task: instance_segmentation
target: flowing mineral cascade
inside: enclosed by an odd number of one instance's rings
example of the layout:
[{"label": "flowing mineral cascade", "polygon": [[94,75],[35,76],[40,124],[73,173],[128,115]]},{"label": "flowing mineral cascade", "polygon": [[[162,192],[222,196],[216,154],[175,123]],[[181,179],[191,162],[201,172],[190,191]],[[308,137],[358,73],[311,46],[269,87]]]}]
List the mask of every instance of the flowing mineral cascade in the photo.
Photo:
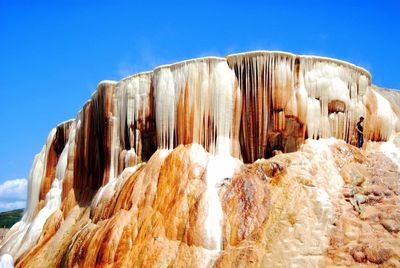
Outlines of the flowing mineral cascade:
[{"label": "flowing mineral cascade", "polygon": [[238,131],[236,113],[240,108],[239,89],[235,83],[235,76],[223,58],[204,58],[158,67],[154,72],[154,94],[156,111],[157,143],[161,148],[173,148],[179,144],[199,143],[212,153],[219,153],[223,151],[238,157]]},{"label": "flowing mineral cascade", "polygon": [[45,158],[46,146],[43,146],[41,152],[37,155],[36,155],[29,175],[28,184],[29,194],[28,192],[27,207],[24,216],[26,219],[26,221],[30,221],[33,217],[37,204],[39,200],[39,196],[41,181],[43,175],[43,171],[45,162]]},{"label": "flowing mineral cascade", "polygon": [[210,248],[219,252],[222,248],[222,236],[223,212],[218,194],[218,187],[224,180],[228,180],[233,177],[237,164],[234,159],[228,155],[219,154],[219,155],[210,157],[207,164],[206,173],[206,189],[205,194],[207,215],[204,223],[206,232],[206,237],[210,242]]},{"label": "flowing mineral cascade", "polygon": [[273,150],[280,150],[284,152],[296,151],[306,138],[322,138],[335,137],[350,142],[351,135],[354,131],[354,126],[360,115],[365,114],[362,99],[365,94],[370,82],[370,76],[368,72],[356,66],[343,62],[324,58],[308,56],[297,56],[292,54],[279,52],[253,52],[227,56],[228,64],[235,70],[242,93],[243,104],[242,115],[242,126],[240,135],[243,157],[246,162],[252,162],[259,158],[267,156]]},{"label": "flowing mineral cascade", "polygon": [[[346,62],[322,57],[297,55],[274,51],[256,51],[230,55],[225,58],[209,57],[189,60],[158,67],[152,71],[136,74],[117,81],[101,81],[96,90],[74,120],[64,122],[51,131],[46,144],[35,158],[29,175],[27,207],[22,220],[13,226],[0,244],[0,267],[114,267],[225,267],[235,266],[258,267],[312,267],[370,265],[400,266],[398,235],[400,231],[400,184],[400,92],[374,87],[368,71]],[[364,150],[357,149],[355,126],[360,116],[364,116]]]},{"label": "flowing mineral cascade", "polygon": [[[31,222],[28,217],[34,213],[33,209],[28,206],[23,218],[21,221],[21,225],[16,233],[10,232],[12,234],[4,246],[14,257],[18,257],[25,251],[34,245],[42,232],[42,229],[46,221],[51,214],[61,206],[61,201],[62,185],[66,169],[69,144],[67,143],[62,152],[56,166],[55,173],[55,177],[47,194],[44,201],[44,206],[37,214]],[[58,129],[53,129],[50,134],[48,140],[47,147],[43,149],[40,155],[35,160],[29,180],[34,186],[30,189],[34,190],[29,193],[28,200],[33,199],[30,195],[35,194],[38,198],[39,194],[37,185],[41,183],[44,175],[44,171],[42,165],[45,158],[49,156],[49,151]],[[36,199],[31,203],[37,204],[37,197]],[[73,136],[74,131],[69,135]],[[25,219],[26,216],[29,219]]]},{"label": "flowing mineral cascade", "polygon": [[[55,136],[56,129],[52,129],[48,137],[46,145],[42,149],[40,153],[36,155],[30,174],[28,181],[29,186],[28,199],[30,203],[27,204],[27,208],[22,219],[19,223],[15,224],[2,242],[1,250],[10,253],[15,259],[18,255],[18,250],[25,244],[32,247],[32,243],[36,241],[29,238],[34,237],[41,234],[30,230],[32,230],[33,223],[36,219],[35,214],[36,207],[39,201],[39,197],[40,189],[45,170],[46,160],[49,151],[50,145]],[[46,218],[41,218],[43,225]]]},{"label": "flowing mineral cascade", "polygon": [[40,185],[41,179],[43,175],[43,170],[46,148],[44,145],[40,153],[36,155],[29,175],[28,184],[28,191],[27,206],[24,214],[20,222],[19,222],[12,227],[3,240],[1,244],[0,261],[1,267],[6,267],[4,268],[12,267],[13,261],[13,257],[9,254],[5,254],[2,252],[9,252],[18,250],[18,246],[20,246],[21,240],[25,234],[27,232],[35,212],[36,206],[39,200]]},{"label": "flowing mineral cascade", "polygon": [[[200,143],[211,152],[215,152],[219,157],[209,159],[206,170],[206,211],[205,227],[210,248],[219,251],[221,247],[221,234],[223,214],[217,191],[217,185],[225,178],[233,177],[233,169],[230,163],[231,154],[235,145],[231,138],[237,136],[237,129],[233,129],[234,122],[232,116],[238,102],[236,98],[238,89],[235,85],[235,76],[223,59],[215,58],[206,58],[204,59],[196,60],[179,63],[174,66],[162,66],[156,69],[154,76],[155,82],[156,125],[160,126],[157,130],[158,143],[161,148],[173,148],[178,144]],[[229,163],[226,169],[220,170],[217,165]]]}]

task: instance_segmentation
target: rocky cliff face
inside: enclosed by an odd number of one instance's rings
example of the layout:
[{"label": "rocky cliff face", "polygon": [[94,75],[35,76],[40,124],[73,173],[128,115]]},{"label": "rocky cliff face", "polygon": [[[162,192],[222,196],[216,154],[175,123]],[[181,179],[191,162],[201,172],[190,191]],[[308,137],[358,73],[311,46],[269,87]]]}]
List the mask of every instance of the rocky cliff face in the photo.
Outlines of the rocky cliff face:
[{"label": "rocky cliff face", "polygon": [[[400,227],[399,190],[400,138],[396,134],[400,129],[400,93],[371,86],[371,75],[365,70],[345,62],[324,58],[262,51],[227,56],[223,58],[202,58],[159,67],[151,72],[137,74],[117,82],[102,81],[75,119],[63,123],[51,131],[46,144],[35,158],[29,177],[29,202],[23,219],[10,230],[0,245],[2,264],[13,260],[17,267],[110,267],[218,267],[313,266],[371,264],[400,265],[400,244],[398,234]],[[360,115],[365,117],[364,131],[366,140],[372,140],[361,150],[355,148],[355,125]]]}]

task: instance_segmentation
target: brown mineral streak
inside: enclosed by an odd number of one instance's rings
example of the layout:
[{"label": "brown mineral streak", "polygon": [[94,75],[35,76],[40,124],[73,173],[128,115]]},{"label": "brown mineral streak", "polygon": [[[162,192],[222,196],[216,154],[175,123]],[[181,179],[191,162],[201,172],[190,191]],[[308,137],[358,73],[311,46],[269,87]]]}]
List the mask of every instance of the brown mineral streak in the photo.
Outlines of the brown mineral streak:
[{"label": "brown mineral streak", "polygon": [[58,160],[65,145],[68,139],[69,132],[69,128],[72,122],[68,121],[64,123],[57,126],[56,131],[54,138],[50,141],[50,147],[47,158],[46,167],[46,172],[42,181],[40,192],[39,200],[44,200],[47,193],[48,192],[55,177],[56,168]]}]

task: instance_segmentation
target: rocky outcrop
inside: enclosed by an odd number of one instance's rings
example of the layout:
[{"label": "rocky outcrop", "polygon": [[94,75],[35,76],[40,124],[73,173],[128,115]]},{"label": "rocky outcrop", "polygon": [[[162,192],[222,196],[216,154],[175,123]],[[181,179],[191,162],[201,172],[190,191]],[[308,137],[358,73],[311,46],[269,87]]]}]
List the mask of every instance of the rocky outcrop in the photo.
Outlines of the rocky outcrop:
[{"label": "rocky outcrop", "polygon": [[[400,242],[398,233],[400,229],[399,187],[399,166],[387,156],[387,147],[377,151],[376,144],[369,144],[367,151],[363,153],[354,154],[344,158],[337,157],[340,153],[335,154],[336,162],[341,168],[341,173],[345,182],[342,192],[344,199],[339,200],[341,209],[337,219],[327,254],[335,264],[344,265],[365,264],[384,264],[388,267],[398,267],[400,263],[398,258]],[[389,146],[398,151],[400,145],[398,136]]]},{"label": "rocky outcrop", "polygon": [[369,148],[364,153],[350,145],[332,139],[330,140],[308,141],[297,153],[281,154],[267,160],[259,160],[252,164],[242,164],[237,160],[235,173],[232,178],[223,179],[217,187],[224,217],[221,221],[221,248],[217,251],[205,223],[210,215],[207,211],[208,205],[206,176],[212,156],[199,145],[181,145],[172,151],[158,150],[146,164],[125,170],[119,178],[106,184],[98,193],[88,207],[74,206],[66,218],[59,209],[50,216],[36,245],[17,259],[17,267],[56,266],[73,267],[114,266],[118,267],[143,266],[158,267],[163,266],[188,267],[245,265],[250,267],[299,265],[303,267],[335,265],[376,264],[399,265],[398,213],[399,191],[399,170],[392,160],[374,148]]},{"label": "rocky outcrop", "polygon": [[[50,132],[46,145],[36,157],[30,174],[28,206],[24,217],[8,233],[0,245],[0,254],[7,260],[12,256],[17,267],[81,267],[106,266],[127,267],[138,266],[209,267],[244,266],[248,267],[352,265],[357,263],[399,265],[397,212],[400,152],[395,134],[400,130],[398,102],[400,95],[371,85],[371,76],[367,71],[351,64],[331,59],[266,51],[231,55],[226,58],[202,58],[159,67],[151,72],[137,74],[117,82],[103,81],[75,119],[61,124]],[[374,141],[389,141],[385,143],[369,143],[364,152],[349,144],[355,142],[354,127],[360,115],[365,117],[365,138]]]}]

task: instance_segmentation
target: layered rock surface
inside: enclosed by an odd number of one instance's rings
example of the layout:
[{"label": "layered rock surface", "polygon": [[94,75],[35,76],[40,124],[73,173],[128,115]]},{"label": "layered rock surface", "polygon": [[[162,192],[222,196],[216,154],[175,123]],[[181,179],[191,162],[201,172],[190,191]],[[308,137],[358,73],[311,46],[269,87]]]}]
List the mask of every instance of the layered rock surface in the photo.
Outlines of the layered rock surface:
[{"label": "layered rock surface", "polygon": [[[262,51],[233,55],[223,58],[202,58],[159,67],[151,72],[137,74],[117,82],[103,81],[75,119],[63,123],[51,131],[46,144],[36,157],[30,174],[28,206],[23,219],[10,230],[0,245],[1,258],[8,261],[12,257],[17,267],[111,267],[231,267],[235,266],[258,267],[272,266],[293,267],[366,264],[399,265],[399,185],[400,143],[396,133],[400,131],[399,110],[400,93],[372,86],[369,72],[352,64],[325,58]],[[370,141],[363,152],[355,147],[354,125],[362,114],[365,118],[365,138]]]}]

